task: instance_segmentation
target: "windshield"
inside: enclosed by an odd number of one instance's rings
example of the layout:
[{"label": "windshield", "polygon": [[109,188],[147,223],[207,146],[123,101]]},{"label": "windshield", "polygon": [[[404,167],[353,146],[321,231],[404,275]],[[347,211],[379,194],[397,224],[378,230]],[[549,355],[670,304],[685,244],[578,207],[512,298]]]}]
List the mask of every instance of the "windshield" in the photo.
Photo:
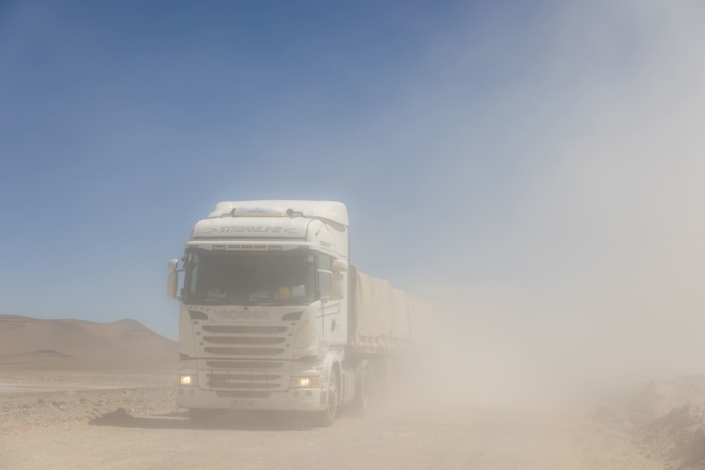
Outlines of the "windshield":
[{"label": "windshield", "polygon": [[241,253],[196,254],[188,255],[185,267],[185,279],[182,295],[186,304],[241,305],[308,305],[314,301],[314,257],[307,253]]}]

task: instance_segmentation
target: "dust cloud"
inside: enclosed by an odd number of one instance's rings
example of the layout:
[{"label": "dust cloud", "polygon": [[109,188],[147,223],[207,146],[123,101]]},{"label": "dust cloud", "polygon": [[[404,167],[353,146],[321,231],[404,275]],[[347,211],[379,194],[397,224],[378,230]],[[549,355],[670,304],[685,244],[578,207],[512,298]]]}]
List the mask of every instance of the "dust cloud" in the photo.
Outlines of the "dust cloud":
[{"label": "dust cloud", "polygon": [[[705,42],[705,8],[698,2],[602,2],[599,17],[594,17],[596,9],[573,1],[553,20],[554,47],[533,78],[514,91],[513,104],[532,107],[535,123],[519,123],[522,129],[503,128],[507,140],[518,134],[525,135],[517,151],[525,156],[508,214],[490,220],[468,222],[462,236],[442,235],[441,245],[453,248],[444,258],[444,277],[413,279],[414,291],[435,304],[438,345],[434,375],[443,370],[442,388],[473,403],[555,402],[559,398],[576,398],[607,386],[703,372],[705,318],[702,314],[705,304],[705,184],[705,133],[701,132],[705,116],[705,59],[700,48]],[[540,93],[549,100],[538,102],[535,96]]]},{"label": "dust cloud", "polygon": [[[700,129],[705,121],[705,53],[705,3],[692,1],[666,2],[646,1],[584,2],[570,1],[548,20],[541,33],[547,49],[527,74],[510,84],[503,103],[468,103],[454,97],[436,108],[444,123],[457,122],[416,149],[426,155],[451,154],[446,173],[431,172],[421,191],[447,198],[448,213],[434,214],[439,226],[424,235],[435,248],[399,279],[384,276],[435,307],[434,344],[419,357],[411,393],[375,403],[364,420],[344,413],[332,428],[314,429],[292,420],[250,422],[229,416],[199,428],[176,406],[172,370],[119,377],[113,372],[73,371],[69,381],[86,387],[65,392],[66,375],[8,368],[0,378],[21,386],[41,378],[56,388],[44,398],[16,395],[5,400],[6,426],[0,429],[0,451],[11,468],[76,468],[81,465],[109,468],[223,468],[237,461],[241,468],[329,468],[332,456],[345,468],[536,468],[676,469],[700,464],[705,440],[705,380],[679,377],[704,372],[705,290],[705,133]],[[439,46],[446,65],[431,63],[442,88],[465,49]],[[499,163],[498,180],[488,178],[476,162],[509,152],[521,157],[505,168]],[[425,102],[411,86],[408,101],[396,111],[401,117],[421,115]],[[568,414],[521,414],[528,409],[576,405],[588,424]],[[650,382],[631,396],[622,409],[610,391]],[[450,33],[444,44],[462,43]],[[432,81],[421,81],[424,89],[434,88]],[[385,120],[397,121],[392,110]]]}]

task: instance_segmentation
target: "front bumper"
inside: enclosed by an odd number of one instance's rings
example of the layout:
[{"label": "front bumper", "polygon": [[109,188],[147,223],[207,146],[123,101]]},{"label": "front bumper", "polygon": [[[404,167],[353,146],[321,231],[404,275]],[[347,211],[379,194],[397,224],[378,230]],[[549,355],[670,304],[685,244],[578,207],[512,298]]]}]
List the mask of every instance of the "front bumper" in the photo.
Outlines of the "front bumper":
[{"label": "front bumper", "polygon": [[177,397],[177,405],[186,408],[216,409],[253,410],[311,411],[319,411],[325,409],[325,403],[321,403],[321,389],[291,388],[287,391],[273,392],[266,398],[234,397],[221,396],[215,391],[201,389],[197,386],[178,386]]}]

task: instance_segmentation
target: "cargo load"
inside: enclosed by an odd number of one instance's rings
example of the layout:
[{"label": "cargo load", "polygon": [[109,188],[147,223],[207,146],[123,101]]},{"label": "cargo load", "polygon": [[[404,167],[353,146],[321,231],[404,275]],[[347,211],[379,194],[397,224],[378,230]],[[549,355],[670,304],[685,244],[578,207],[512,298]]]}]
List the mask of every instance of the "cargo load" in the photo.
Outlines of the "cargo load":
[{"label": "cargo load", "polygon": [[405,347],[422,345],[428,342],[431,334],[432,324],[432,313],[430,305],[423,301],[410,296],[400,289],[393,288],[387,280],[376,278],[357,271],[355,275],[355,300],[354,349],[371,353],[380,352],[388,352]]}]

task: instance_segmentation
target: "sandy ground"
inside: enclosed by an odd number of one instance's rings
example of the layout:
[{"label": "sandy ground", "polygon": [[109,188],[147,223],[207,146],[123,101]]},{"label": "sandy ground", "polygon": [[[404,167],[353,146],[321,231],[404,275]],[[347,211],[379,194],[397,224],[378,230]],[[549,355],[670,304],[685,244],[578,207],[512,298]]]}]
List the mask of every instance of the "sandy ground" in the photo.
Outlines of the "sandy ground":
[{"label": "sandy ground", "polygon": [[325,468],[356,469],[592,469],[662,469],[662,464],[645,447],[636,443],[628,431],[580,413],[457,406],[423,400],[382,408],[378,406],[363,418],[343,414],[332,428],[315,428],[299,415],[227,414],[206,426],[192,424],[184,411],[174,406],[174,371],[157,369],[134,372],[76,368],[10,367],[5,365],[0,373],[0,428],[0,469],[270,469],[321,469]]},{"label": "sandy ground", "polygon": [[581,428],[580,424],[561,418],[495,410],[429,410],[421,413],[405,412],[378,414],[362,419],[344,417],[330,429],[313,429],[297,421],[273,422],[228,416],[207,427],[195,427],[180,413],[130,419],[102,424],[86,424],[5,438],[0,443],[5,468],[109,469],[222,469],[229,468],[252,469],[317,469],[330,468],[353,469],[552,469],[656,469],[662,467],[642,456],[620,437]]}]

